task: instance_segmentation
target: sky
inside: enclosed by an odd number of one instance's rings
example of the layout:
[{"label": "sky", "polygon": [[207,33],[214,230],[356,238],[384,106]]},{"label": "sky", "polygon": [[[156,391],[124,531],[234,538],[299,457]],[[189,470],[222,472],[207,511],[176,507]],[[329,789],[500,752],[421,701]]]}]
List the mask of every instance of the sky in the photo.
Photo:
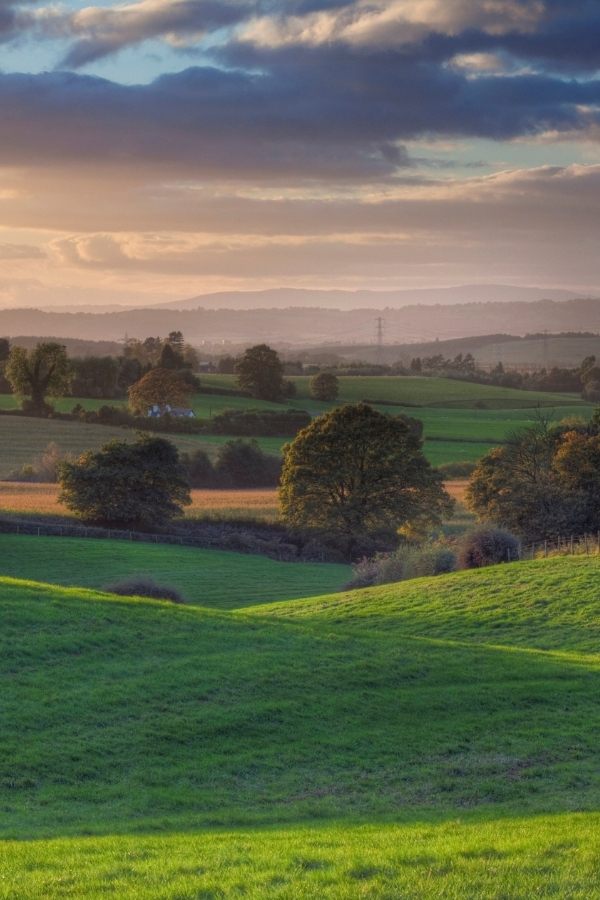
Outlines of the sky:
[{"label": "sky", "polygon": [[254,290],[278,286],[384,290],[478,283],[528,284],[596,292],[600,287],[600,0],[137,0],[96,4],[0,0],[0,307],[160,303],[220,290]]}]

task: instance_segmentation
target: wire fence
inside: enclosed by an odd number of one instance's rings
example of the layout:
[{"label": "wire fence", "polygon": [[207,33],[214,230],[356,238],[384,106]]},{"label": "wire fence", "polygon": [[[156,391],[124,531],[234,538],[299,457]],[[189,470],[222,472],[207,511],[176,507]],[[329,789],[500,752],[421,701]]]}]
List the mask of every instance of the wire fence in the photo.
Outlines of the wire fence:
[{"label": "wire fence", "polygon": [[552,556],[585,555],[600,555],[600,531],[581,535],[559,536],[553,539],[540,541],[524,545],[520,549],[519,558],[523,560],[527,559],[546,558]]},{"label": "wire fence", "polygon": [[100,527],[82,526],[62,524],[30,522],[4,518],[0,518],[0,533],[8,533],[39,536],[71,537],[146,542],[158,544],[172,544],[194,546],[205,546],[204,542],[194,537],[172,534],[142,532],[130,530],[107,529]]}]

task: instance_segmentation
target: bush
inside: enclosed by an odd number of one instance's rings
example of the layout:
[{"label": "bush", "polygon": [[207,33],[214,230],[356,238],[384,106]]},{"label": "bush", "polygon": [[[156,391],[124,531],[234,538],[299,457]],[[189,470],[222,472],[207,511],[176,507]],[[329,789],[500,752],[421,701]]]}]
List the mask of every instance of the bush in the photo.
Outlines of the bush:
[{"label": "bush", "polygon": [[57,483],[59,479],[59,471],[62,463],[72,461],[72,456],[62,452],[56,443],[50,442],[40,456],[36,457],[31,464],[25,464],[19,469],[13,471],[6,477],[5,481],[44,483]]},{"label": "bush", "polygon": [[278,485],[281,469],[281,459],[265,453],[261,450],[256,441],[246,441],[238,439],[229,441],[220,448],[214,471],[218,485],[224,488],[251,488],[272,487]]},{"label": "bush", "polygon": [[505,530],[497,528],[481,528],[467,535],[464,539],[459,552],[459,564],[461,568],[471,569],[518,560],[520,556],[520,543],[517,537]]},{"label": "bush", "polygon": [[454,479],[469,478],[474,472],[476,467],[476,463],[467,461],[455,461],[453,462],[446,463],[437,467],[438,472],[446,479]]},{"label": "bush", "polygon": [[138,596],[156,599],[168,600],[174,603],[183,604],[186,600],[176,588],[156,583],[152,578],[145,576],[132,576],[104,586],[103,590],[109,593],[125,596]]},{"label": "bush", "polygon": [[371,559],[365,558],[359,561],[353,568],[353,579],[345,586],[349,589],[396,582],[414,578],[448,573],[456,570],[456,555],[450,547],[442,544],[426,544],[418,546],[407,545],[400,546],[394,553],[378,554]]},{"label": "bush", "polygon": [[184,454],[181,458],[182,463],[186,469],[191,487],[196,488],[214,488],[216,483],[216,477],[213,465],[207,453],[203,449],[199,449],[190,454]]},{"label": "bush", "polygon": [[308,426],[312,420],[309,413],[303,410],[290,409],[280,410],[270,410],[243,409],[239,410],[226,410],[212,418],[209,424],[210,433],[237,436],[244,436],[259,437],[264,436],[293,437],[302,429]]}]

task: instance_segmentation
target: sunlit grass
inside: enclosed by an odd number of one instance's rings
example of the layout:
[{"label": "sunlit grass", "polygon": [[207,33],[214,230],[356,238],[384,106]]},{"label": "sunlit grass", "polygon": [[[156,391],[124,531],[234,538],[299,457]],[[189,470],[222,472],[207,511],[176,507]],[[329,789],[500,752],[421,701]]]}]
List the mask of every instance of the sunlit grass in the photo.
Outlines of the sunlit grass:
[{"label": "sunlit grass", "polygon": [[[599,897],[599,752],[600,626],[597,558],[533,561],[360,591],[261,605],[227,612],[98,594],[91,590],[0,579],[0,669],[2,679],[0,749],[1,896],[12,897],[347,897]],[[58,538],[64,572],[106,574],[113,559],[80,558]],[[224,590],[233,593],[238,573],[225,559],[219,565]],[[17,554],[36,576],[34,539]],[[171,571],[179,571],[182,561],[171,556]]]}]

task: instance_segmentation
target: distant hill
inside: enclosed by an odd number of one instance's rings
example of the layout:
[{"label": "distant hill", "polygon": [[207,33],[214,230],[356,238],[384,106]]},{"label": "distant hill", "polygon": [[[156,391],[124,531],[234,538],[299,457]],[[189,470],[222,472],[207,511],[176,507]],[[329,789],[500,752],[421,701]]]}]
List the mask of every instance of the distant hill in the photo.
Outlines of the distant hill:
[{"label": "distant hill", "polygon": [[360,308],[377,310],[386,307],[401,307],[424,304],[429,305],[442,304],[512,302],[533,302],[544,299],[559,300],[575,299],[580,295],[574,291],[525,286],[469,284],[453,287],[383,291],[361,290],[355,291],[278,288],[258,291],[234,291],[203,294],[184,300],[159,304],[156,308],[189,310],[198,308],[217,309],[233,308],[237,309],[302,307],[323,307],[347,310]]},{"label": "distant hill", "polygon": [[305,362],[329,363],[348,361],[391,364],[401,362],[407,366],[414,357],[426,357],[440,354],[449,359],[460,353],[473,355],[477,363],[483,367],[491,367],[500,362],[509,367],[572,367],[577,365],[587,356],[594,355],[600,359],[600,333],[567,333],[558,334],[542,333],[519,336],[507,334],[490,334],[423,342],[385,344],[380,348],[373,342],[364,345],[350,344],[319,345],[299,352],[299,357]]},{"label": "distant hill", "polygon": [[39,336],[104,341],[122,341],[124,336],[142,338],[152,335],[166,335],[172,330],[181,330],[189,342],[213,352],[258,341],[268,341],[282,348],[307,347],[324,344],[341,347],[370,345],[375,343],[377,317],[382,316],[384,344],[406,344],[436,340],[511,333],[516,336],[546,331],[554,333],[580,331],[600,333],[600,299],[553,300],[407,306],[400,308],[361,308],[349,310],[304,307],[245,309],[209,309],[183,310],[148,308],[105,313],[60,313],[27,309],[0,310],[0,335]]}]

